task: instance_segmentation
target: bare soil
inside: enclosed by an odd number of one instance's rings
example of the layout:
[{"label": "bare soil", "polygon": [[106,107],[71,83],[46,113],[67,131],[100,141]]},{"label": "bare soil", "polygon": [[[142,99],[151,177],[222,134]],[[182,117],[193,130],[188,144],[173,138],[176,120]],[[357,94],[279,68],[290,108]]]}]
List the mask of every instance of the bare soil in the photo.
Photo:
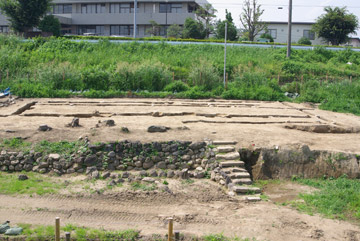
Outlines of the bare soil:
[{"label": "bare soil", "polygon": [[[291,146],[308,145],[312,149],[354,153],[360,153],[358,140],[360,139],[360,117],[352,115],[319,110],[315,105],[290,103],[249,101],[206,100],[144,99],[84,99],[74,98],[72,99],[27,99],[17,100],[14,105],[0,108],[0,138],[22,137],[32,142],[37,142],[45,139],[50,141],[69,140],[76,140],[80,137],[88,136],[90,140],[95,141],[138,140],[143,142],[156,141],[183,140],[195,141],[210,140],[226,140],[237,141],[239,148],[248,147],[253,144],[257,147]],[[147,128],[152,125],[162,125],[172,128],[165,133],[148,133]],[[100,122],[111,118],[117,123],[115,127],[95,126]],[[66,127],[74,117],[79,117],[81,127],[75,128]],[[54,129],[49,132],[41,132],[37,130],[40,124],[47,124]],[[120,127],[127,127],[131,133],[123,133]],[[317,133],[327,131],[335,133]],[[342,131],[350,133],[336,133]]]},{"label": "bare soil", "polygon": [[[186,235],[193,235],[200,236],[208,234],[222,233],[230,237],[256,238],[256,240],[272,240],[276,241],[303,240],[334,240],[349,241],[360,239],[360,229],[358,225],[336,220],[325,219],[317,215],[311,216],[301,213],[287,206],[278,205],[271,201],[263,201],[256,203],[247,203],[236,197],[230,197],[217,184],[207,180],[197,180],[193,183],[189,183],[179,180],[168,180],[170,192],[165,192],[160,189],[153,191],[132,190],[126,185],[109,190],[101,194],[94,193],[90,194],[85,190],[78,190],[76,194],[70,194],[71,190],[66,194],[39,196],[18,196],[0,195],[0,217],[8,219],[13,223],[27,223],[45,225],[52,225],[55,217],[60,216],[62,225],[69,223],[90,227],[120,230],[131,228],[141,230],[142,235],[160,234],[165,235],[167,231],[167,218],[173,216],[175,229]],[[308,187],[289,183],[271,185],[273,186],[265,190],[265,194],[276,201],[288,199],[289,194],[297,196],[298,192],[311,191]],[[80,178],[68,177],[60,177],[69,182],[75,182]],[[95,183],[91,187],[101,188]],[[277,190],[287,190],[282,192]]]}]

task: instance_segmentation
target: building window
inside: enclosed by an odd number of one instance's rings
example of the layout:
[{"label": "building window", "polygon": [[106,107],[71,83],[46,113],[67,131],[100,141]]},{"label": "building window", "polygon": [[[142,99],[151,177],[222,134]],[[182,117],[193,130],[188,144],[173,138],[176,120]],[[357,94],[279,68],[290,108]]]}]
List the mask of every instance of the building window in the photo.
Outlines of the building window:
[{"label": "building window", "polygon": [[126,36],[130,36],[133,35],[133,25],[112,25],[110,28],[110,35]]},{"label": "building window", "polygon": [[[112,4],[110,4],[110,7],[109,12],[112,13],[133,13],[134,11],[134,4],[132,3],[124,3],[122,4],[116,3]],[[137,12],[139,12],[139,3],[137,6]]]},{"label": "building window", "polygon": [[57,4],[53,6],[53,14],[67,14],[72,13],[72,4]]},{"label": "building window", "polygon": [[188,7],[188,13],[191,13],[196,12],[197,8],[196,10],[196,5],[190,4],[189,2]]},{"label": "building window", "polygon": [[9,31],[9,27],[7,26],[0,26],[0,33],[8,33]]},{"label": "building window", "polygon": [[272,38],[275,39],[277,38],[277,29],[268,29],[266,33],[271,35]]},{"label": "building window", "polygon": [[81,7],[81,13],[84,14],[92,14],[105,13],[105,4],[82,4]]},{"label": "building window", "polygon": [[88,34],[100,35],[104,35],[104,26],[102,25],[91,25],[87,26],[85,25],[83,26],[78,26],[78,33],[79,35]]},{"label": "building window", "polygon": [[182,4],[172,4],[164,3],[160,3],[159,8],[159,12],[162,13],[182,13]]},{"label": "building window", "polygon": [[309,39],[310,40],[315,40],[315,33],[313,31],[309,30],[304,30],[303,33],[303,37],[305,37]]}]

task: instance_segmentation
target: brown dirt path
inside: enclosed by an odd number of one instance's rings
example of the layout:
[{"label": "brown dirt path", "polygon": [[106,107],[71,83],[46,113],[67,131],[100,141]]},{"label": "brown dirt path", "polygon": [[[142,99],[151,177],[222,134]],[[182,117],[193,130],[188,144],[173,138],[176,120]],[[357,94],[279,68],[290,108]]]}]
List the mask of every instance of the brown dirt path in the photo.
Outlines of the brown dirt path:
[{"label": "brown dirt path", "polygon": [[[253,238],[257,240],[291,241],[300,240],[306,241],[315,240],[327,240],[351,241],[360,239],[360,229],[358,225],[342,221],[326,219],[317,215],[311,216],[301,213],[288,207],[277,205],[270,201],[253,204],[243,202],[238,199],[227,196],[216,184],[206,180],[199,180],[190,185],[183,185],[180,181],[172,180],[169,185],[174,194],[158,191],[147,192],[141,191],[131,191],[124,189],[105,194],[80,195],[74,196],[70,195],[30,196],[16,196],[0,195],[0,217],[8,219],[13,223],[27,223],[47,225],[51,225],[56,216],[60,216],[62,224],[70,223],[97,228],[103,227],[107,229],[126,229],[133,228],[141,230],[142,235],[150,235],[156,233],[164,235],[167,231],[166,218],[172,216],[175,220],[175,229],[185,234],[198,235],[221,233],[230,237],[235,236]],[[291,186],[287,183],[284,187],[291,193],[298,191],[304,191],[304,187]],[[271,197],[272,193],[267,193]],[[275,192],[276,196],[280,194]]]}]

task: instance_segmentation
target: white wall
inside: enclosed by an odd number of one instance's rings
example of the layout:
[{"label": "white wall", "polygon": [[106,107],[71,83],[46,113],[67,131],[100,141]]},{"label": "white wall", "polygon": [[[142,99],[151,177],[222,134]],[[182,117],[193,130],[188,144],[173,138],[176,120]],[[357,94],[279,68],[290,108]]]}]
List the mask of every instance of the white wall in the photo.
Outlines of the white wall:
[{"label": "white wall", "polygon": [[[267,24],[267,29],[276,29],[277,31],[277,36],[274,40],[274,42],[281,43],[287,43],[288,33],[288,24],[286,23],[269,23],[271,24]],[[292,39],[292,43],[297,43],[301,37],[302,38],[304,35],[304,30],[311,30],[312,26],[311,24],[293,24],[292,27],[292,34],[291,32]],[[319,38],[318,39],[315,33],[315,40],[311,40],[311,41],[313,45],[319,45],[328,44],[325,42]],[[260,35],[256,37],[258,37],[262,34],[258,34]]]}]

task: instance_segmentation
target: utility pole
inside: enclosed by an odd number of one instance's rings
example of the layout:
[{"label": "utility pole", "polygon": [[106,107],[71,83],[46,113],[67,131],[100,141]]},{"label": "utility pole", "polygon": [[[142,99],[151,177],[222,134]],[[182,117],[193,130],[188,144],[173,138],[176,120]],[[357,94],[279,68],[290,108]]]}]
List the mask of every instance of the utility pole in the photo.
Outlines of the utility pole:
[{"label": "utility pole", "polygon": [[168,0],[166,0],[166,14],[165,29],[165,33],[166,37],[165,35],[166,39],[168,37],[167,34],[167,30],[168,16]]},{"label": "utility pole", "polygon": [[226,70],[227,54],[227,29],[228,25],[227,24],[227,20],[225,23],[225,39],[224,54],[224,87],[225,89],[226,81]]},{"label": "utility pole", "polygon": [[134,0],[134,28],[133,26],[134,34],[133,32],[134,36],[134,39],[136,39],[137,35],[137,21],[136,23],[137,17],[137,0]]},{"label": "utility pole", "polygon": [[287,58],[290,58],[291,56],[291,46],[292,24],[292,0],[289,0],[289,10],[288,27],[288,33],[287,50]]}]

